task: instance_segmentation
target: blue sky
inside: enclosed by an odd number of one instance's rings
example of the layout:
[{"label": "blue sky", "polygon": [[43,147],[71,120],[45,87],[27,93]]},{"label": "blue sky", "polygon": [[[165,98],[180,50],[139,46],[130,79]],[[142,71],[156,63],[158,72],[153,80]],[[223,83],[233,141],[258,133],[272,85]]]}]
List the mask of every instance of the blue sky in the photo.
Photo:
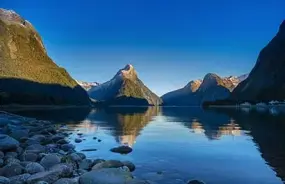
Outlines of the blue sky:
[{"label": "blue sky", "polygon": [[0,0],[0,7],[14,10],[32,23],[42,36],[50,57],[59,65],[67,69],[73,77],[80,80],[104,82],[113,77],[117,71],[128,63],[133,64],[139,74],[139,76],[149,88],[159,95],[174,89],[180,88],[193,79],[203,78],[206,73],[212,72],[222,76],[247,74],[255,64],[258,53],[272,38],[276,33],[280,24],[285,17],[285,0],[279,0],[188,0],[71,0],[67,1],[61,0]]}]

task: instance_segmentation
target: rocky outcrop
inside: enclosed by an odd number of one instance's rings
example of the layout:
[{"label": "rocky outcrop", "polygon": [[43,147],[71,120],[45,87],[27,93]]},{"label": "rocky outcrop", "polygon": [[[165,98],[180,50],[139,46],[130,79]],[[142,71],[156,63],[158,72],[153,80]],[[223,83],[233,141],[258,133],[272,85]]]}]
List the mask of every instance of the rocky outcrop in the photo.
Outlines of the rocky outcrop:
[{"label": "rocky outcrop", "polygon": [[162,103],[162,100],[143,84],[143,82],[138,78],[137,73],[133,66],[129,64],[124,67],[123,69],[119,70],[117,74],[109,81],[98,86],[94,87],[88,91],[89,97],[99,104],[100,103],[106,105],[144,105],[142,106],[151,105],[158,105]]},{"label": "rocky outcrop", "polygon": [[45,47],[39,34],[31,24],[15,12],[10,10],[0,9],[0,90],[0,104],[10,104],[47,105],[64,105],[68,104],[75,105],[89,105],[90,103],[87,93],[76,83],[66,71],[66,70],[56,65],[47,54]]},{"label": "rocky outcrop", "polygon": [[258,102],[262,101],[267,102],[273,100],[285,100],[285,21],[283,21],[276,36],[262,49],[259,55],[256,63],[254,67],[250,73],[248,78],[238,85],[231,95],[231,100],[238,101],[247,101]]}]

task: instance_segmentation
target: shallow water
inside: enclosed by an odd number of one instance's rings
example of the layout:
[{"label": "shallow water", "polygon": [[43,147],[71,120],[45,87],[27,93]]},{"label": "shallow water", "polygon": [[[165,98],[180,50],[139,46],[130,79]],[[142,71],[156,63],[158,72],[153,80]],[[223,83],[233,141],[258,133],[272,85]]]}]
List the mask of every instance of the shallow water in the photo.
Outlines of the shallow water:
[{"label": "shallow water", "polygon": [[[285,178],[285,115],[262,111],[251,111],[224,109],[206,111],[199,108],[165,108],[151,107],[147,108],[123,107],[114,107],[105,109],[82,109],[38,110],[12,111],[17,114],[49,120],[62,124],[66,124],[69,131],[73,132],[70,141],[76,145],[78,150],[93,148],[99,149],[93,152],[84,152],[88,157],[94,159],[98,158],[128,160],[134,162],[137,168],[134,174],[140,178],[147,179],[167,184],[181,184],[192,179],[198,179],[210,184],[282,184]],[[109,149],[122,144],[127,144],[133,148],[133,152],[127,155],[122,155],[110,152]],[[82,139],[87,139],[80,143],[74,143],[74,139],[78,137],[78,132],[83,133]],[[99,139],[94,141],[93,136]],[[100,138],[103,142],[97,142]]]}]

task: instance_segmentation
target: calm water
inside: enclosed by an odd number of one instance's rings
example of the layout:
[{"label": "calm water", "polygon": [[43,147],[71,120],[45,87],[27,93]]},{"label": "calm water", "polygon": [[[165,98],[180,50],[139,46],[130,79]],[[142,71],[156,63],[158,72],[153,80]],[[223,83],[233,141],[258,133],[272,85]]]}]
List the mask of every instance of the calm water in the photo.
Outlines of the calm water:
[{"label": "calm water", "polygon": [[[135,175],[141,178],[153,180],[165,184],[181,184],[191,179],[198,179],[210,184],[282,184],[285,179],[285,115],[266,112],[226,110],[212,111],[205,111],[199,108],[131,108],[115,107],[117,108],[99,109],[69,109],[42,111],[34,111],[30,110],[14,112],[18,114],[43,119],[51,120],[57,123],[67,124],[68,129],[74,133],[70,139],[72,143],[78,132],[84,133],[82,138],[87,139],[76,146],[78,151],[89,148],[95,148],[99,151],[91,152],[86,152],[87,156],[94,159],[98,158],[128,160],[132,161],[137,167]],[[111,153],[108,149],[125,143],[135,149],[130,155],[122,155]],[[94,136],[98,137],[102,142],[93,141]]]}]

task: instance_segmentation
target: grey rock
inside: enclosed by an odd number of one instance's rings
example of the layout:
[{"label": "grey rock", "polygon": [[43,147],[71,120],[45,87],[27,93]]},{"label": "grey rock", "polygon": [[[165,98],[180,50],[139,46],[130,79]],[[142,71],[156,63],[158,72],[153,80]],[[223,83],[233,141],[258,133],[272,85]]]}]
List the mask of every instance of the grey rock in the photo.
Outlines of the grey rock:
[{"label": "grey rock", "polygon": [[22,174],[24,169],[20,164],[14,163],[13,164],[9,164],[3,167],[2,170],[2,175],[9,178],[10,177],[16,176]]},{"label": "grey rock", "polygon": [[131,148],[128,146],[118,146],[120,147],[113,148],[110,150],[111,152],[123,154],[127,154],[131,152],[132,152],[132,148]]},{"label": "grey rock", "polygon": [[16,152],[6,152],[5,154],[5,158],[16,158],[18,155],[18,153]]},{"label": "grey rock", "polygon": [[9,124],[13,124],[11,123],[13,122],[4,117],[0,117],[0,127],[4,127]]},{"label": "grey rock", "polygon": [[22,137],[27,137],[29,133],[29,130],[25,129],[15,129],[17,130],[12,130],[11,134],[11,138],[12,137],[18,140],[21,140]]},{"label": "grey rock", "polygon": [[80,151],[85,152],[97,151],[97,149],[84,149]]},{"label": "grey rock", "polygon": [[61,139],[56,142],[58,144],[68,144],[69,142],[68,141],[64,139]]},{"label": "grey rock", "polygon": [[90,170],[94,164],[95,163],[91,160],[89,159],[86,159],[82,160],[79,164],[79,169]]},{"label": "grey rock", "polygon": [[27,180],[31,175],[26,173],[27,174],[24,174],[16,176],[9,178],[11,183],[12,184],[25,184]]},{"label": "grey rock", "polygon": [[27,161],[34,162],[38,160],[38,155],[34,153],[29,153],[25,152],[21,155],[20,156],[20,160],[23,161]]},{"label": "grey rock", "polygon": [[148,181],[136,179],[134,179],[126,183],[129,184],[154,184],[149,182]]},{"label": "grey rock", "polygon": [[74,170],[73,175],[74,176],[80,176],[88,172],[87,170],[81,169],[76,169],[78,170]]},{"label": "grey rock", "polygon": [[128,167],[131,172],[133,172],[134,171],[136,167],[135,166],[132,162],[128,161],[123,161],[125,162],[122,162],[124,166]]},{"label": "grey rock", "polygon": [[71,144],[63,144],[62,146],[61,144],[61,149],[64,151],[69,151],[75,149],[75,146]]},{"label": "grey rock", "polygon": [[92,171],[82,175],[81,177],[80,175],[79,182],[81,184],[121,184],[126,183],[132,180],[133,177],[132,177],[131,173],[118,168],[104,168],[106,169],[101,169]]},{"label": "grey rock", "polygon": [[15,149],[19,146],[19,142],[13,138],[9,136],[4,134],[0,134],[0,151],[5,151]]},{"label": "grey rock", "polygon": [[55,154],[49,154],[45,156],[41,159],[40,164],[46,169],[48,169],[55,165],[59,164],[61,161],[61,159]]},{"label": "grey rock", "polygon": [[45,171],[43,172],[37,173],[30,176],[27,180],[27,184],[37,184],[39,182],[47,182],[49,184],[56,182],[59,178],[59,175],[57,171]]},{"label": "grey rock", "polygon": [[117,168],[122,167],[125,165],[121,162],[116,160],[107,160],[107,161],[100,163],[97,164],[92,167],[92,170],[98,170],[104,168]]},{"label": "grey rock", "polygon": [[5,155],[4,154],[1,150],[0,152],[0,159],[3,159]]},{"label": "grey rock", "polygon": [[55,135],[54,135],[51,137],[52,141],[56,142],[60,140],[65,138],[65,136],[57,134]]},{"label": "grey rock", "polygon": [[78,184],[78,181],[74,179],[66,178],[62,178],[58,180],[54,183],[52,184]]},{"label": "grey rock", "polygon": [[26,152],[32,153],[36,153],[36,154],[45,152],[46,148],[45,150],[45,147],[39,144],[35,144],[31,145],[26,148]]},{"label": "grey rock", "polygon": [[206,184],[204,182],[197,180],[192,180],[187,183],[188,184]]},{"label": "grey rock", "polygon": [[10,184],[10,182],[11,184],[10,179],[6,178],[7,177],[0,176],[0,184]]},{"label": "grey rock", "polygon": [[53,171],[57,172],[60,177],[71,177],[73,173],[73,165],[64,163],[59,164],[55,165],[48,170]]},{"label": "grey rock", "polygon": [[20,162],[21,161],[15,158],[8,158],[4,160],[4,163],[5,165],[10,164],[16,163],[19,164]]},{"label": "grey rock", "polygon": [[81,157],[82,160],[86,158],[86,155],[83,153],[79,153],[78,151],[77,155]]},{"label": "grey rock", "polygon": [[76,138],[75,141],[75,143],[81,143],[82,141],[82,139]]},{"label": "grey rock", "polygon": [[34,184],[50,184],[48,182],[44,181],[39,181]]},{"label": "grey rock", "polygon": [[0,159],[0,166],[1,168],[4,164],[4,160],[2,159]]},{"label": "grey rock", "polygon": [[82,159],[77,153],[73,153],[67,156],[70,157],[71,160],[75,162],[80,162]]},{"label": "grey rock", "polygon": [[30,138],[39,142],[42,142],[46,140],[46,137],[43,135],[35,135]]},{"label": "grey rock", "polygon": [[25,168],[25,171],[30,174],[33,174],[45,171],[44,167],[38,163],[36,162],[32,162],[28,164],[27,164]]}]

